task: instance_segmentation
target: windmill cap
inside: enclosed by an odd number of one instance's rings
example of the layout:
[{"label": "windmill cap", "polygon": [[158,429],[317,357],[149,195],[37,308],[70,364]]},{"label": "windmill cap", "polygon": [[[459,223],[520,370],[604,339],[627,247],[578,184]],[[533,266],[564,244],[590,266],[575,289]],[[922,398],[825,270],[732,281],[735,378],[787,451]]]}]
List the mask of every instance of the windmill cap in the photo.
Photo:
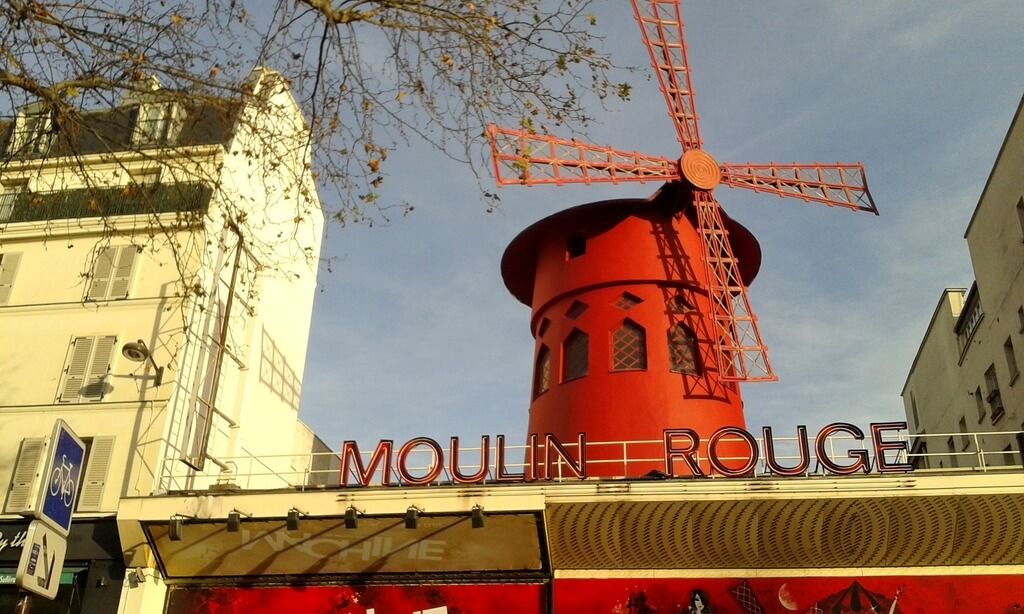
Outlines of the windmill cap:
[{"label": "windmill cap", "polygon": [[[604,232],[630,216],[649,218],[653,215],[662,215],[663,209],[658,207],[660,201],[675,197],[666,190],[661,190],[649,199],[618,199],[593,202],[566,209],[535,222],[517,235],[506,248],[501,261],[501,271],[505,285],[515,298],[528,306],[532,304],[537,263],[541,245],[553,237],[565,238],[576,233],[592,236]],[[761,250],[758,242],[750,231],[721,211],[722,218],[730,237],[733,251],[739,262],[740,275],[745,285],[749,286],[758,273],[761,262]]]}]

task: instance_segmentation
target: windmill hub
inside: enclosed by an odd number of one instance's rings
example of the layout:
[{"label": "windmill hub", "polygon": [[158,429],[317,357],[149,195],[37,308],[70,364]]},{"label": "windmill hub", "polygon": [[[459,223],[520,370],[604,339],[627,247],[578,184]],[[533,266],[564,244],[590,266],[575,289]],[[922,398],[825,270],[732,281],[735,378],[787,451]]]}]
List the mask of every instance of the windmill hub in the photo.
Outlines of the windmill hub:
[{"label": "windmill hub", "polygon": [[689,184],[698,189],[708,191],[714,189],[721,181],[721,170],[717,162],[711,155],[700,149],[690,149],[683,154],[679,162],[681,174]]}]

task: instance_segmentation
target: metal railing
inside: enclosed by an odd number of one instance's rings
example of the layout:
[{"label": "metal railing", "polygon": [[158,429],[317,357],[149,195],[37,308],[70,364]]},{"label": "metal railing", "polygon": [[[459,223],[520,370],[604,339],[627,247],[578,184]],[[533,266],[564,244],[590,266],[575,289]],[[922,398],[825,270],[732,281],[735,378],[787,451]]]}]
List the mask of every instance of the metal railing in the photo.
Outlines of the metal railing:
[{"label": "metal railing", "polygon": [[[907,463],[914,466],[913,474],[1009,472],[1024,470],[1019,444],[1024,440],[1024,431],[990,431],[966,433],[892,434],[886,441],[906,442],[905,449],[884,451],[888,463]],[[293,488],[305,490],[356,484],[354,463],[346,480],[341,479],[341,458],[337,452],[307,454],[249,455],[219,458],[230,469],[194,483],[192,489],[202,489],[201,484],[227,486],[241,490]],[[659,440],[586,441],[588,479],[614,480],[647,477],[691,477],[687,475],[666,475],[664,440]],[[539,443],[535,448],[533,467],[526,461],[529,445],[504,445],[505,464],[500,469],[506,475],[527,475],[532,467],[536,478],[558,482],[578,480],[565,460]],[[401,468],[417,478],[438,472],[431,484],[444,485],[458,483],[450,473],[448,456],[439,457],[425,445],[411,450]],[[869,455],[865,473],[880,475],[874,445],[869,436],[859,440],[848,434],[833,434],[823,444],[832,463],[849,464],[852,451],[863,450]],[[779,466],[799,466],[802,456],[798,438],[774,436],[774,457]],[[478,446],[459,446],[459,471],[465,475],[479,472],[483,449]],[[770,479],[778,476],[766,464],[764,438],[756,438],[758,461],[744,477],[748,479]],[[808,437],[807,469],[800,474],[805,477],[829,475],[816,455],[814,438]],[[709,479],[724,477],[709,464],[706,443],[702,442],[693,456]],[[491,440],[484,483],[496,483],[499,470],[495,463],[495,446]],[[719,454],[716,459],[730,467],[743,466],[750,458],[749,454],[731,456]],[[396,453],[392,454],[388,467],[390,485],[402,485]],[[369,485],[382,485],[384,466],[377,466]],[[577,442],[562,442],[573,460],[579,459]],[[359,450],[362,463],[368,468],[374,449]],[[724,449],[743,440],[726,437],[721,440]],[[952,436],[958,448],[950,451],[947,443]],[[550,476],[543,471],[550,465]],[[445,456],[450,451],[442,446]]]}]

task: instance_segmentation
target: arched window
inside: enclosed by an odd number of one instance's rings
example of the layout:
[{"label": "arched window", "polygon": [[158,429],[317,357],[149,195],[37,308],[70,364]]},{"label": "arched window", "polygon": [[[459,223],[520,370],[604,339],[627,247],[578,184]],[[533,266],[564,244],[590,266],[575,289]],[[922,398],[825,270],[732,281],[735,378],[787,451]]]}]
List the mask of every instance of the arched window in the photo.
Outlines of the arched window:
[{"label": "arched window", "polygon": [[668,345],[671,371],[689,374],[698,374],[700,370],[699,354],[695,335],[689,328],[682,324],[678,324],[668,330]]},{"label": "arched window", "polygon": [[533,397],[536,398],[548,390],[550,383],[550,350],[542,344],[536,358],[534,376]]},{"label": "arched window", "polygon": [[613,371],[636,370],[642,370],[647,368],[645,331],[641,326],[629,320],[625,320],[621,326],[612,333],[612,367]]},{"label": "arched window", "polygon": [[562,358],[563,362],[562,369],[562,381],[567,381],[585,376],[588,371],[588,334],[578,330],[573,330],[566,339],[563,345]]}]

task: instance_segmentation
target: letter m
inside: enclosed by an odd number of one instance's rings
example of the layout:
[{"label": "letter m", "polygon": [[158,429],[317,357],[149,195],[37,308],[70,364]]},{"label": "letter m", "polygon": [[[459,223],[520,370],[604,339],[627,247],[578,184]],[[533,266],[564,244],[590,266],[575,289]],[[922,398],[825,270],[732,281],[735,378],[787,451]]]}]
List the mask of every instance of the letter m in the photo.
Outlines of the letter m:
[{"label": "letter m", "polygon": [[340,481],[342,486],[349,486],[348,478],[350,474],[350,463],[354,466],[352,472],[360,486],[368,486],[377,470],[378,466],[383,462],[381,470],[381,485],[390,485],[391,481],[392,452],[393,440],[380,440],[367,465],[363,465],[362,458],[357,443],[353,441],[344,441],[342,450],[341,471]]}]

